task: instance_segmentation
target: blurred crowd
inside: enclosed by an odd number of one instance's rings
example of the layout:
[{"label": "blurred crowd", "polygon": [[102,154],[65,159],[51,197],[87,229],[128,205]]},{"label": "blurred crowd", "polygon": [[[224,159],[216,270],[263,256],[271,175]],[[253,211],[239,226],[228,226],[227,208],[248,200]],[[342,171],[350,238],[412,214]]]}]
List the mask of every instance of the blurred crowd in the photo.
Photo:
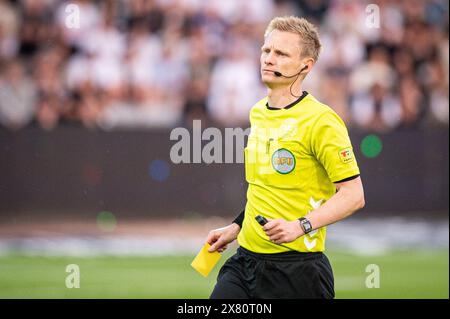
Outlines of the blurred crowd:
[{"label": "blurred crowd", "polygon": [[304,83],[304,89],[335,109],[350,128],[379,132],[403,129],[427,129],[438,126],[449,126],[449,72],[448,2],[443,0],[382,0],[374,1],[314,0],[123,0],[98,1],[76,0],[67,2],[56,0],[0,0],[0,127],[16,130],[33,125],[48,130],[64,125],[75,125],[93,129],[164,127],[187,125],[196,119],[223,126],[247,126],[249,108],[266,94],[259,75],[259,57],[265,28],[273,16],[296,15],[305,17],[318,26],[323,48],[319,61]]}]

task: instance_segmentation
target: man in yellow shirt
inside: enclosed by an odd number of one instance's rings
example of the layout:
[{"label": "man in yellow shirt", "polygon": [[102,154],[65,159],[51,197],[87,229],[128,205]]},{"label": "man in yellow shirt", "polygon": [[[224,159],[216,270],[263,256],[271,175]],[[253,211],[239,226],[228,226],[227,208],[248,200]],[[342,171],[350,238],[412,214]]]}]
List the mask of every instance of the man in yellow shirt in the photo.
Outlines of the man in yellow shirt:
[{"label": "man in yellow shirt", "polygon": [[[245,174],[248,186],[246,207],[231,225],[211,231],[206,241],[211,245],[210,251],[224,251],[229,243],[237,239],[240,246],[236,254],[229,259],[221,269],[211,298],[334,298],[334,279],[330,264],[323,252],[325,248],[326,226],[345,218],[364,206],[364,194],[358,166],[345,124],[331,108],[319,102],[310,94],[301,89],[303,79],[312,69],[319,56],[321,45],[316,28],[305,19],[296,17],[279,17],[272,20],[266,30],[264,43],[261,49],[261,77],[268,90],[268,95],[253,106],[250,112],[251,130],[245,150]],[[260,214],[269,222],[262,226],[255,218]]]}]

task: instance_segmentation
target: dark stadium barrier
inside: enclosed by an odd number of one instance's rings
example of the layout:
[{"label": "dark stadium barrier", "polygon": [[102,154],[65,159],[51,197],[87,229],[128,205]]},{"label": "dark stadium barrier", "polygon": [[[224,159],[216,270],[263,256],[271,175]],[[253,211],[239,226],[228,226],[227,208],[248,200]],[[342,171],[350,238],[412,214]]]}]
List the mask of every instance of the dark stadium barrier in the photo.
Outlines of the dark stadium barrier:
[{"label": "dark stadium barrier", "polygon": [[[16,216],[31,218],[51,217],[89,218],[96,215],[101,211],[112,211],[118,216],[130,218],[228,216],[236,215],[245,203],[247,185],[244,179],[244,167],[243,163],[227,164],[173,164],[170,160],[170,149],[177,142],[169,140],[170,130],[135,131],[119,131],[107,132],[67,126],[48,132],[35,127],[31,127],[15,132],[0,130],[0,220],[10,220]],[[433,213],[448,215],[449,166],[448,128],[421,132],[407,130],[378,135],[383,143],[382,151],[377,157],[367,158],[361,153],[360,144],[367,133],[351,131],[351,136],[363,179],[366,197],[366,206],[361,214],[370,215],[382,212],[388,214],[407,214],[413,212],[426,215]]]}]

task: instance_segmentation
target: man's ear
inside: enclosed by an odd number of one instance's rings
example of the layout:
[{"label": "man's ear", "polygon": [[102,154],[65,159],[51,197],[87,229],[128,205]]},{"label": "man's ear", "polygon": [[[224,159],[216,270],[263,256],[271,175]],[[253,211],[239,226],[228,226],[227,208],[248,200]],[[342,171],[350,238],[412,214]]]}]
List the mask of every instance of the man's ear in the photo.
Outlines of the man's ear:
[{"label": "man's ear", "polygon": [[309,72],[312,68],[315,63],[314,59],[312,58],[308,58],[303,61],[303,66],[301,70],[301,72],[306,71],[308,71]]}]

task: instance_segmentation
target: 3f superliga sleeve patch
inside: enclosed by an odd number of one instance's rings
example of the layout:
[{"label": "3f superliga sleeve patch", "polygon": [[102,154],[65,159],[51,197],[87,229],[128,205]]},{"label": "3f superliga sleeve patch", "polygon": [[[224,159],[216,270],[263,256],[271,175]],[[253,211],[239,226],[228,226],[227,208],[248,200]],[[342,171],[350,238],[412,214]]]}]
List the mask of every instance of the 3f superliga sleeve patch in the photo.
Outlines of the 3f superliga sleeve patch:
[{"label": "3f superliga sleeve patch", "polygon": [[326,111],[320,115],[318,120],[315,122],[311,132],[311,141],[312,151],[315,155],[317,159],[324,167],[331,181],[335,182],[355,175],[360,174],[347,129],[344,123],[336,113],[332,111]]},{"label": "3f superliga sleeve patch", "polygon": [[348,163],[355,159],[351,148],[349,147],[344,149],[343,149],[338,152],[340,158],[343,163]]}]

